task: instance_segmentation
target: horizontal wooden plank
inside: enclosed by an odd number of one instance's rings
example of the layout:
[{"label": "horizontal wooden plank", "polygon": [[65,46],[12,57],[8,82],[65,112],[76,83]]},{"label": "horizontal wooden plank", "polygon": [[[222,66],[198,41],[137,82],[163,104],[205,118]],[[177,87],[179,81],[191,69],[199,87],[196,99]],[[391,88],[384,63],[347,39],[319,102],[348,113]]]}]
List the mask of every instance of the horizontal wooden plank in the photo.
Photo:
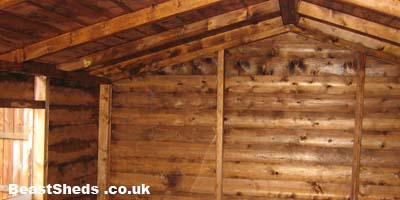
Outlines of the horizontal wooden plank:
[{"label": "horizontal wooden plank", "polygon": [[333,199],[342,199],[340,200],[348,199],[349,188],[349,184],[339,184],[323,182],[314,182],[292,181],[264,180],[236,179],[225,179],[224,182],[225,187],[224,190],[224,194],[230,195],[243,196],[257,197],[270,198],[289,198],[289,199],[294,197],[302,199],[322,199],[326,198]]},{"label": "horizontal wooden plank", "polygon": [[5,108],[27,108],[40,109],[44,109],[45,107],[45,101],[26,100],[10,99],[0,99],[0,107]]},{"label": "horizontal wooden plank", "polygon": [[380,77],[388,76],[399,77],[400,75],[400,69],[398,64],[394,64],[384,60],[385,59],[379,59],[369,56],[367,56],[366,59],[366,76],[369,77],[373,77],[382,76]]},{"label": "horizontal wooden plank", "polygon": [[362,149],[361,160],[361,166],[364,167],[392,167],[399,168],[400,166],[400,161],[398,158],[398,151],[394,151],[390,149],[387,150],[383,149]]},{"label": "horizontal wooden plank", "polygon": [[242,111],[226,111],[225,117],[225,121],[226,127],[249,128],[278,128],[297,129],[301,129],[326,130],[324,129],[333,130],[352,130],[354,127],[354,117],[352,114],[342,113],[326,113],[310,112],[312,113],[304,112],[281,112],[277,111],[273,112],[268,112]]},{"label": "horizontal wooden plank", "polygon": [[[374,117],[370,117],[366,116],[363,120],[363,130],[372,130],[385,131],[396,130],[400,130],[400,118],[386,117],[380,116]],[[383,114],[386,115],[388,114]]]},{"label": "horizontal wooden plank", "polygon": [[125,124],[148,125],[166,125],[183,126],[187,125],[208,126],[212,126],[216,121],[216,117],[214,111],[210,110],[203,111],[201,110],[173,110],[175,109],[167,110],[145,110],[141,109],[119,108],[114,108],[112,115],[112,124]]},{"label": "horizontal wooden plank", "polygon": [[174,160],[155,158],[135,158],[129,159],[119,158],[117,159],[111,159],[111,172],[133,173],[152,174],[180,174],[186,176],[192,176],[215,177],[215,164],[213,161],[176,159]]},{"label": "horizontal wooden plank", "polygon": [[152,126],[148,126],[140,125],[142,126],[132,125],[116,125],[114,124],[112,128],[112,141],[151,141],[170,142],[193,143],[204,143],[208,144],[212,143],[215,136],[215,131],[213,126],[162,126],[158,125]]},{"label": "horizontal wooden plank", "polygon": [[[346,199],[348,191],[348,185],[344,185],[327,183],[310,183],[299,181],[286,181],[264,180],[234,179],[224,178],[224,194],[230,195],[251,196],[260,196],[274,198],[281,197],[285,197],[289,198],[294,196],[302,198],[317,198]],[[143,183],[154,186],[150,190],[157,192],[170,190],[176,192],[182,192],[189,191],[193,193],[208,194],[212,193],[214,187],[213,178],[205,177],[182,176],[178,175],[174,176],[144,175],[140,174],[118,173],[112,173],[111,180],[111,184],[118,185],[124,185],[128,186],[133,184],[129,180],[134,180],[138,183]],[[323,195],[321,192],[322,189]]]},{"label": "horizontal wooden plank", "polygon": [[95,124],[84,124],[61,126],[56,126],[50,127],[50,132],[48,140],[48,145],[62,144],[63,142],[72,141],[96,141],[98,136],[97,135],[97,128],[98,130],[97,124],[93,123]]},{"label": "horizontal wooden plank", "polygon": [[379,96],[390,97],[400,97],[400,83],[393,83],[387,82],[381,83],[373,81],[369,81],[367,77],[365,84],[365,96],[368,97],[375,97]]},{"label": "horizontal wooden plank", "polygon": [[371,167],[365,167],[361,166],[360,173],[360,184],[363,185],[372,185],[393,186],[400,186],[400,181],[398,177],[399,171],[400,170],[396,167],[385,167],[381,166]]},{"label": "horizontal wooden plank", "polygon": [[266,163],[244,162],[224,162],[224,175],[226,178],[230,178],[234,179],[239,178],[255,180],[271,180],[294,181],[319,182],[324,182],[344,184],[349,184],[351,179],[351,166],[333,165],[317,165],[297,163],[296,162],[283,164],[276,163],[272,163],[264,162]]},{"label": "horizontal wooden plank", "polygon": [[[304,112],[326,112],[349,113],[354,112],[354,95],[331,95],[309,94],[295,94],[273,93],[252,93],[228,93],[225,102],[225,109],[234,111],[247,110],[251,110],[258,111],[262,110],[267,111],[281,111]],[[400,103],[400,98],[395,97],[391,98],[384,94],[380,98],[379,94],[371,94],[369,91],[369,96],[376,96],[374,97],[369,97],[364,99],[364,111],[366,114],[373,113],[394,113],[398,112]],[[381,95],[385,90],[372,90],[374,91],[378,91]]]},{"label": "horizontal wooden plank", "polygon": [[116,93],[113,97],[113,107],[138,108],[143,108],[150,107],[154,109],[188,109],[192,108],[203,109],[215,109],[216,105],[216,94],[189,92],[180,92],[179,91],[172,93],[155,93],[151,92],[147,93],[140,92]]},{"label": "horizontal wooden plank", "polygon": [[51,105],[60,105],[81,106],[89,106],[98,107],[98,96],[97,92],[93,89],[75,88],[55,85],[51,85],[50,87],[51,99]]},{"label": "horizontal wooden plank", "polygon": [[249,93],[245,95],[236,94],[232,94],[228,93],[225,102],[225,110],[251,110],[258,111],[256,110],[277,111],[292,111],[296,112],[300,111],[309,112],[336,112],[349,113],[354,111],[354,97],[351,95],[344,96],[340,95],[319,95],[317,94],[313,95],[291,94],[287,95],[283,94],[266,94],[262,93],[258,94]]},{"label": "horizontal wooden plank", "polygon": [[330,94],[341,95],[354,94],[355,90],[355,78],[351,77],[327,76],[323,77],[315,76],[235,76],[237,77],[228,78],[226,81],[226,87],[228,94],[231,93],[288,93],[301,94],[305,93],[320,94]]},{"label": "horizontal wooden plank", "polygon": [[34,100],[34,87],[33,77],[29,77],[22,75],[20,75],[26,78],[21,80],[21,77],[15,74],[1,74],[0,77],[0,99],[15,99],[19,100],[30,101]]},{"label": "horizontal wooden plank", "polygon": [[[331,148],[311,147],[292,145],[268,145],[267,147],[264,145],[249,145],[226,145],[224,157],[225,161],[236,161],[259,162],[264,162],[279,161],[283,163],[297,161],[306,163],[323,164],[351,165],[351,148]],[[136,142],[126,141],[116,141],[111,146],[111,156],[118,159],[123,158],[128,159],[134,157],[145,157],[175,159],[177,158],[184,159],[215,160],[215,155],[214,144],[201,144],[169,142],[150,142],[140,141]],[[371,159],[367,159],[366,162],[371,163]]]},{"label": "horizontal wooden plank", "polygon": [[394,199],[400,196],[400,187],[398,186],[391,186],[371,185],[360,185],[360,194],[362,194],[360,198],[358,199],[365,200],[370,200],[383,199],[381,198],[388,199]]},{"label": "horizontal wooden plank", "polygon": [[25,133],[0,133],[0,139],[4,139],[17,140],[29,140],[29,135]]},{"label": "horizontal wooden plank", "polygon": [[172,174],[158,175],[146,175],[142,174],[120,173],[111,173],[110,180],[110,185],[122,185],[126,186],[131,185],[142,183],[151,186],[150,192],[157,192],[170,190],[176,192],[190,192],[194,194],[198,193],[203,194],[212,194],[214,186],[213,179],[214,178],[208,177],[183,176],[178,174],[176,175]]},{"label": "horizontal wooden plank", "polygon": [[272,129],[258,129],[251,127],[253,128],[228,128],[225,130],[224,139],[225,144],[229,145],[238,144],[248,145],[259,144],[267,144],[271,145],[278,144],[285,145],[290,144],[297,145],[314,147],[335,148],[352,148],[352,131],[342,130],[313,130],[291,129],[284,128]]},{"label": "horizontal wooden plank", "polygon": [[48,174],[50,175],[48,181],[51,184],[64,184],[71,181],[72,180],[78,179],[91,175],[96,174],[97,168],[97,161],[96,159],[93,159],[89,160],[84,160],[76,162],[69,163],[65,163],[60,165],[54,165],[50,166],[48,170]]},{"label": "horizontal wooden plank", "polygon": [[[90,175],[78,178],[72,180],[66,181],[64,183],[70,186],[86,186],[86,184],[88,184],[92,186],[96,185],[97,175],[98,174],[92,174]],[[72,194],[49,194],[47,199],[56,200],[75,199],[85,200],[89,200],[96,199],[96,195],[91,195],[83,194],[85,195],[79,194],[78,195]],[[52,184],[57,184],[55,183],[49,183]]]},{"label": "horizontal wooden plank", "polygon": [[93,159],[97,157],[97,141],[90,142],[82,141],[84,142],[74,141],[69,142],[71,143],[66,142],[66,143],[62,145],[58,144],[50,146],[49,145],[48,152],[49,162],[49,167],[55,165],[64,164],[78,161],[83,160]]},{"label": "horizontal wooden plank", "polygon": [[131,80],[128,79],[119,81],[113,84],[113,91],[117,93],[122,92],[146,92],[150,93],[163,92],[191,92],[212,93],[216,93],[216,76],[178,76],[172,75],[170,76],[154,76],[136,77]]},{"label": "horizontal wooden plank", "polygon": [[56,108],[52,108],[50,105],[50,111],[49,115],[51,116],[49,120],[50,122],[50,126],[63,125],[73,125],[92,124],[96,124],[98,119],[97,118],[98,113],[97,108],[79,108],[75,109],[72,107]]},{"label": "horizontal wooden plank", "polygon": [[[319,182],[344,183],[350,183],[351,171],[351,166],[331,165],[318,165],[295,163],[297,162],[283,164],[266,162],[262,163],[250,162],[237,162],[232,161],[228,162],[224,162],[224,178],[242,178],[256,180],[279,180],[296,181]],[[112,172],[121,173],[160,174],[180,174],[183,176],[192,176],[211,177],[215,176],[215,165],[212,161],[192,160],[187,160],[177,159],[173,160],[154,158],[136,158],[128,159],[121,158],[112,160]]]}]

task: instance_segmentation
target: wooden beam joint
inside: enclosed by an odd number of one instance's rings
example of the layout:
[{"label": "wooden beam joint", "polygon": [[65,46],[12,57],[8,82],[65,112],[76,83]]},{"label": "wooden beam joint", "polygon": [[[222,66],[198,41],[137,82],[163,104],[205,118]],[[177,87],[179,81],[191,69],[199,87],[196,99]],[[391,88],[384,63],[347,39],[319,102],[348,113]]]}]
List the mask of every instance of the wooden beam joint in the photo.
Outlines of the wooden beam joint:
[{"label": "wooden beam joint", "polygon": [[45,101],[26,100],[14,99],[0,99],[0,107],[5,108],[27,108],[40,109],[44,109],[45,107]]},{"label": "wooden beam joint", "polygon": [[54,65],[43,63],[34,62],[16,63],[4,61],[0,61],[0,71],[4,71],[8,72],[24,74],[41,76],[45,76],[51,78],[55,78],[64,80],[73,81],[79,82],[87,84],[110,84],[111,82],[110,80],[102,77],[93,76],[85,73],[79,72],[69,72],[56,69],[56,66]]},{"label": "wooden beam joint", "polygon": [[297,0],[279,0],[280,9],[283,22],[285,25],[292,24],[296,25],[298,22],[299,21],[298,6],[299,1]]}]

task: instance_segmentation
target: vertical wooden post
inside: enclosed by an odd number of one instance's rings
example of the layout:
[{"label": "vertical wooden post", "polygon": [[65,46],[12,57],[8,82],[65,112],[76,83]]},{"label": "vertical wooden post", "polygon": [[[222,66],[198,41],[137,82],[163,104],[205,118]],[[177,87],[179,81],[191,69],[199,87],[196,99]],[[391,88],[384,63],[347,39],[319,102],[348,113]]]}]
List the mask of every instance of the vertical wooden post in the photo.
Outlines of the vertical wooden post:
[{"label": "vertical wooden post", "polygon": [[[48,138],[49,116],[49,80],[44,76],[36,76],[34,86],[34,96],[35,100],[41,101],[45,101],[45,109],[34,109],[34,120],[33,143],[32,154],[33,156],[32,185],[37,186],[43,186],[47,185],[48,157],[47,158]],[[38,194],[33,196],[33,200],[43,200],[47,199],[47,194],[41,195]]]},{"label": "vertical wooden post", "polygon": [[99,191],[98,200],[108,200],[109,196],[104,194],[104,191],[106,191],[109,185],[110,167],[109,153],[109,148],[111,137],[111,112],[112,90],[112,85],[100,85],[100,93],[99,112],[98,147],[98,183]]},{"label": "vertical wooden post", "polygon": [[221,200],[223,196],[223,142],[224,120],[224,92],[225,82],[224,78],[225,78],[224,72],[225,64],[225,51],[221,49],[218,53],[217,79],[217,117],[216,140],[216,183],[215,187],[216,191],[215,192],[217,200]]},{"label": "vertical wooden post", "polygon": [[357,71],[358,71],[357,75],[358,79],[356,93],[355,116],[354,138],[353,149],[353,156],[352,175],[351,200],[358,200],[359,186],[360,167],[361,151],[362,129],[363,116],[364,100],[364,96],[365,74],[365,55],[358,52],[355,62],[357,65]]}]

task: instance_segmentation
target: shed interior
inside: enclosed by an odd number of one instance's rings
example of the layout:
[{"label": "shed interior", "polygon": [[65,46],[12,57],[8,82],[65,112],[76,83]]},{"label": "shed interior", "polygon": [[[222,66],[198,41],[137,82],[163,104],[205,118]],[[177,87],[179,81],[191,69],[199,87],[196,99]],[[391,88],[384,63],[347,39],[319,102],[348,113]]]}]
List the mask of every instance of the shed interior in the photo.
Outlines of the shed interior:
[{"label": "shed interior", "polygon": [[[58,195],[54,194],[32,195],[31,199],[68,200],[72,199],[125,200],[136,199],[173,200],[297,200],[317,199],[324,200],[400,200],[400,0],[116,0],[0,0],[0,199],[17,198],[8,195],[7,185],[13,183],[18,169],[12,159],[16,142],[10,140],[8,112],[6,108],[43,110],[43,140],[33,145],[43,145],[40,161],[33,161],[33,169],[37,165],[43,168],[40,176],[33,172],[31,184],[67,184],[73,186],[98,185],[100,194]],[[150,186],[151,195],[106,195],[102,192],[109,186],[130,186],[144,184]]]}]

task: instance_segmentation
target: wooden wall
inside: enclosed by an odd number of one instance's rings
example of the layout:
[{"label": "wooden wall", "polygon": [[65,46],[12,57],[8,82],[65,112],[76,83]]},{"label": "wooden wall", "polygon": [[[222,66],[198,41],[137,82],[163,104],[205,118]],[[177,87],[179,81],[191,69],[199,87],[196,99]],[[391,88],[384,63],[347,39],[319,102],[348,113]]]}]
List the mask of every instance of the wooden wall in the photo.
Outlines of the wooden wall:
[{"label": "wooden wall", "polygon": [[[112,127],[111,156],[111,185],[129,185],[145,183],[151,186],[152,195],[144,198],[155,199],[213,199],[215,172],[215,129],[216,117],[215,113],[216,103],[216,79],[215,75],[216,59],[214,55],[169,68],[158,73],[162,75],[140,77],[116,83],[113,87]],[[116,196],[111,199],[134,199],[134,196]],[[215,69],[203,71],[199,69],[207,66]]]},{"label": "wooden wall", "polygon": [[[49,98],[50,104],[48,146],[48,184],[61,183],[59,184],[79,185],[86,184],[97,185],[97,155],[98,113],[98,101],[99,97],[98,90],[98,86],[88,86],[52,79],[49,90],[50,94]],[[8,73],[0,73],[0,99],[34,100],[34,77]],[[76,196],[68,195],[50,195],[49,199],[76,199]],[[95,196],[80,196],[80,198],[95,198]]]},{"label": "wooden wall", "polygon": [[[53,184],[58,183],[72,185],[87,185],[85,184],[97,185],[97,163],[98,103],[99,96],[98,91],[98,86],[92,86],[90,87],[72,83],[51,79],[50,82],[50,94],[49,99],[50,103],[48,149],[48,183]],[[95,198],[95,196],[83,195],[85,196],[61,195],[50,195],[49,199],[77,199],[75,198],[86,199]]]},{"label": "wooden wall", "polygon": [[361,183],[359,199],[396,199],[400,198],[400,66],[393,65],[374,58],[368,57],[366,64],[369,69],[377,69],[376,73],[367,73],[365,89],[364,114],[363,134],[361,161],[361,170],[360,179]]},{"label": "wooden wall", "polygon": [[7,99],[28,100],[33,100],[34,98],[34,78],[33,76],[29,76],[17,74],[12,73],[0,72],[0,99]]},{"label": "wooden wall", "polygon": [[354,126],[354,101],[356,80],[354,80],[355,71],[352,62],[352,52],[314,41],[292,34],[286,34],[274,38],[228,50],[227,55],[227,66],[225,114],[225,132],[224,136],[225,158],[224,168],[225,184],[224,190],[226,199],[250,199],[255,197],[317,199],[347,199],[350,193],[350,189],[352,158],[352,133]]},{"label": "wooden wall", "polygon": [[[356,67],[354,63],[354,52],[299,36],[293,33],[289,33],[226,51],[226,80],[224,148],[224,199],[349,199],[351,187],[352,156],[355,110],[355,93],[358,80]],[[129,185],[142,182],[151,185],[154,195],[150,197],[129,197],[147,199],[213,199],[215,178],[215,149],[216,106],[215,81],[216,56],[208,56],[185,63],[168,67],[154,74],[114,83],[112,119],[111,162],[111,185]],[[399,199],[399,131],[399,83],[400,67],[371,58],[367,58],[365,110],[360,197],[364,199]]]}]

